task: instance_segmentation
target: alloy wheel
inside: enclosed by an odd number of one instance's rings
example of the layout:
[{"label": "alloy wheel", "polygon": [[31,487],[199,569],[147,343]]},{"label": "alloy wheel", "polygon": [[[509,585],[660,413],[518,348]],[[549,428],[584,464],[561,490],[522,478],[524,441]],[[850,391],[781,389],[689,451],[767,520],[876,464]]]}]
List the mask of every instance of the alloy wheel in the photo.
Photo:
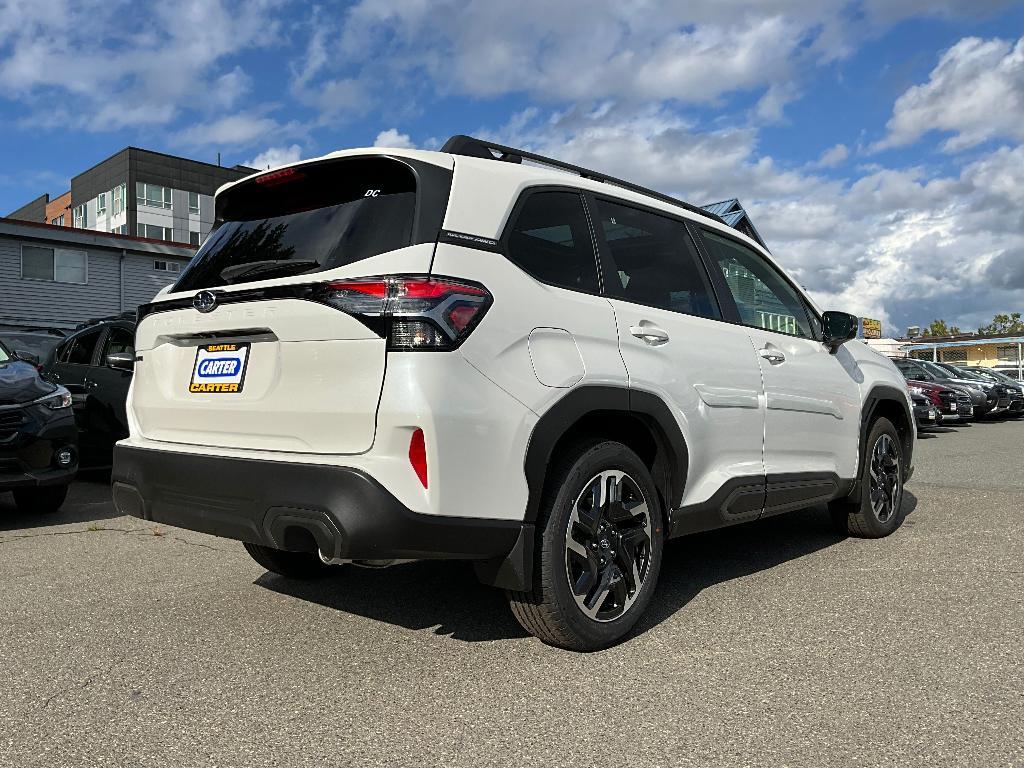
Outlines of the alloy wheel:
[{"label": "alloy wheel", "polygon": [[896,443],[889,434],[883,434],[877,440],[872,450],[870,465],[870,500],[872,511],[879,522],[887,522],[897,513],[901,497],[902,484],[900,458]]},{"label": "alloy wheel", "polygon": [[570,588],[578,606],[589,618],[601,622],[612,621],[624,615],[636,600],[650,572],[651,564],[652,524],[650,511],[642,490],[630,476],[621,471],[607,470],[591,479],[574,503],[567,527],[565,542],[566,570]]}]

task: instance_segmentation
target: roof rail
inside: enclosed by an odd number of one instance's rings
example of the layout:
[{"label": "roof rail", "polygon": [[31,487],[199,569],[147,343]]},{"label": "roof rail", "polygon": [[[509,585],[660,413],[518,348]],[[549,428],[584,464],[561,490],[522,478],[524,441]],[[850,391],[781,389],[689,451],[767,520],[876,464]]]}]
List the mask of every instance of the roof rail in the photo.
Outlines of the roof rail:
[{"label": "roof rail", "polygon": [[581,177],[617,186],[683,208],[688,211],[723,224],[727,223],[719,216],[688,203],[639,185],[589,169],[537,154],[464,135],[455,135],[448,139],[440,151],[453,154],[521,164],[523,159],[573,173]]}]

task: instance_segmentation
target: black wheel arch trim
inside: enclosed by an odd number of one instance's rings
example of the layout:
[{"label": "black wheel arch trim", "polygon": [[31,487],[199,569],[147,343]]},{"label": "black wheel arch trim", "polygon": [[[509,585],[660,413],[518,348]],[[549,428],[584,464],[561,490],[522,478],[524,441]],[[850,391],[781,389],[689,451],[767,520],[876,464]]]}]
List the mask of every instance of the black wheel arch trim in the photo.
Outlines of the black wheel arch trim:
[{"label": "black wheel arch trim", "polygon": [[[891,402],[899,406],[904,414],[908,428],[912,431],[916,423],[914,414],[906,396],[898,387],[890,384],[875,384],[863,401],[859,434],[857,483],[850,489],[849,500],[860,501],[860,480],[865,466],[868,434],[882,404]],[[909,479],[913,473],[913,453],[914,445],[912,436],[900,441],[903,455],[904,483]]]},{"label": "black wheel arch trim", "polygon": [[524,466],[529,492],[524,521],[530,524],[536,522],[548,467],[555,448],[561,439],[586,416],[604,412],[610,412],[635,418],[648,429],[655,442],[659,455],[652,474],[668,508],[673,507],[681,500],[688,466],[688,447],[670,408],[658,395],[640,390],[604,385],[584,385],[572,389],[545,412],[534,427],[528,445]]}]

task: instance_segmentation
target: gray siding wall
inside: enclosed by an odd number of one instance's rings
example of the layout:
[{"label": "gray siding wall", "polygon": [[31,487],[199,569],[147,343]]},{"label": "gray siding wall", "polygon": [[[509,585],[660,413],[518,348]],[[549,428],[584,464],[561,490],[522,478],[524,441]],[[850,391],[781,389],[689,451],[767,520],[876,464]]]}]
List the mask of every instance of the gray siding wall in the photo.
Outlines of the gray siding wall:
[{"label": "gray siding wall", "polygon": [[[21,245],[25,244],[51,247],[45,243],[35,243],[14,238],[0,237],[0,322],[13,325],[32,324],[71,327],[89,318],[110,315],[119,312],[120,287],[119,274],[119,254],[110,251],[77,247],[88,252],[87,284],[74,284],[21,279]],[[73,244],[61,247],[77,248]]]},{"label": "gray siding wall", "polygon": [[182,264],[182,270],[189,260],[157,255],[145,255],[128,253],[124,266],[125,310],[132,311],[140,304],[150,302],[159,291],[166,286],[176,281],[180,274],[154,270],[154,261],[159,260],[173,261]]},{"label": "gray siding wall", "polygon": [[[71,328],[90,318],[109,316],[125,311],[134,311],[138,305],[151,301],[159,290],[176,281],[180,273],[158,271],[153,267],[157,260],[180,263],[183,269],[191,259],[180,254],[186,249],[132,242],[127,238],[100,236],[80,230],[52,230],[58,233],[51,237],[35,236],[35,231],[25,225],[0,232],[0,327],[34,325]],[[88,253],[87,284],[74,284],[43,280],[26,280],[21,277],[22,245],[80,250]],[[110,247],[98,247],[96,241],[114,240]]]}]

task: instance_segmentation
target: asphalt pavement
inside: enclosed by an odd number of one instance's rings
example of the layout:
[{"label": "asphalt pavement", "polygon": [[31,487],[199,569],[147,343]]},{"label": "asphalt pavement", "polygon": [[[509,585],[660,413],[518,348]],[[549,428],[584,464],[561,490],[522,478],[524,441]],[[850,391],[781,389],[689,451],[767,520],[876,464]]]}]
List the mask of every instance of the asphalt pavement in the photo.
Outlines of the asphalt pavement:
[{"label": "asphalt pavement", "polygon": [[1024,421],[971,425],[918,440],[917,472],[906,493],[907,520],[897,533],[881,542],[842,538],[832,532],[823,507],[671,542],[652,607],[633,637],[607,652],[576,654],[546,647],[517,627],[500,592],[478,585],[469,566],[457,563],[414,563],[381,570],[342,568],[326,582],[294,583],[264,572],[239,544],[116,515],[103,477],[80,481],[60,514],[42,517],[23,515],[0,496],[0,766],[375,766],[379,765],[512,766],[798,766],[1024,766]]}]

